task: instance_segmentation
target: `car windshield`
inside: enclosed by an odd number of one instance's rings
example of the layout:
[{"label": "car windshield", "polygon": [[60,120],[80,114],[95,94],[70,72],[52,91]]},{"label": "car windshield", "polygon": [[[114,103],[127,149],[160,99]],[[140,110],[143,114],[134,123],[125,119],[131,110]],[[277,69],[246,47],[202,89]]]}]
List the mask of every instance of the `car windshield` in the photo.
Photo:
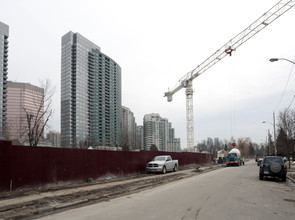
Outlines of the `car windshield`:
[{"label": "car windshield", "polygon": [[267,164],[271,163],[272,161],[272,163],[275,162],[282,163],[282,159],[277,157],[272,157],[274,158],[270,157],[269,158],[265,158],[264,163]]},{"label": "car windshield", "polygon": [[165,161],[165,157],[163,156],[158,156],[154,158],[153,161]]}]

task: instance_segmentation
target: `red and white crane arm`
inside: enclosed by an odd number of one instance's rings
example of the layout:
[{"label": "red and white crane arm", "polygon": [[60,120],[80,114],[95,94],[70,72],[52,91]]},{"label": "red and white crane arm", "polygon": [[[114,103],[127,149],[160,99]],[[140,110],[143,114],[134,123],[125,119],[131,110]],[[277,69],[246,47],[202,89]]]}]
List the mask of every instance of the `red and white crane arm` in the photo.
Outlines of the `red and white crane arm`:
[{"label": "red and white crane arm", "polygon": [[168,101],[172,101],[172,95],[174,94],[183,88],[187,88],[191,84],[192,80],[199,76],[201,74],[228,55],[231,56],[233,51],[234,51],[245,42],[255,35],[271,23],[290,9],[295,5],[295,0],[281,0],[249,26],[233,38],[230,40],[214,53],[194,69],[183,76],[172,90],[165,93],[163,97],[167,96]]}]

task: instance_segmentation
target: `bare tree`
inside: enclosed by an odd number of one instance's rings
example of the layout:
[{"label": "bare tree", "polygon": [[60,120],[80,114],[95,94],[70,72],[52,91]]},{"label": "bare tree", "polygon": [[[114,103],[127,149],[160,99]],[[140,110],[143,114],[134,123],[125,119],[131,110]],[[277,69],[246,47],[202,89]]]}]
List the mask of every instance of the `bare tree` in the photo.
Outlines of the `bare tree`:
[{"label": "bare tree", "polygon": [[295,147],[294,149],[295,143],[295,110],[285,109],[279,113],[279,124],[280,128],[279,137],[280,135],[278,142],[279,153],[288,158],[289,162],[289,168],[290,166],[290,160],[291,156],[295,153]]},{"label": "bare tree", "polygon": [[272,136],[268,130],[268,155],[275,155],[274,144],[274,140],[273,142]]},{"label": "bare tree", "polygon": [[201,141],[203,142],[197,144],[197,148],[199,152],[201,152],[209,149],[207,149],[206,140]]},{"label": "bare tree", "polygon": [[122,151],[130,151],[130,149],[128,145],[127,144],[123,144],[122,149]]},{"label": "bare tree", "polygon": [[289,148],[287,146],[291,143],[289,143],[287,135],[285,131],[283,131],[285,130],[281,128],[280,127],[278,136],[277,141],[277,154],[281,156],[283,156],[287,155],[288,152],[285,150]]},{"label": "bare tree", "polygon": [[240,151],[242,155],[248,157],[249,153],[250,153],[250,149],[251,139],[248,137],[244,138],[239,138],[238,141],[238,146]]},{"label": "bare tree", "polygon": [[95,142],[94,138],[92,136],[88,135],[85,139],[81,139],[78,143],[77,147],[81,149],[88,149],[90,147],[94,147],[96,144],[96,146],[99,144],[95,143]]},{"label": "bare tree", "polygon": [[150,151],[158,151],[158,149],[155,144],[152,144],[150,147]]},{"label": "bare tree", "polygon": [[42,96],[37,98],[33,96],[33,101],[34,105],[33,108],[31,108],[25,107],[24,110],[26,118],[26,126],[25,130],[26,136],[26,140],[24,141],[28,141],[29,145],[32,146],[37,146],[39,142],[43,137],[44,139],[44,130],[53,112],[51,108],[52,106],[52,98],[54,94],[55,90],[55,87],[53,87],[50,80],[46,79],[45,81],[41,81],[41,88],[43,88],[43,94]]}]

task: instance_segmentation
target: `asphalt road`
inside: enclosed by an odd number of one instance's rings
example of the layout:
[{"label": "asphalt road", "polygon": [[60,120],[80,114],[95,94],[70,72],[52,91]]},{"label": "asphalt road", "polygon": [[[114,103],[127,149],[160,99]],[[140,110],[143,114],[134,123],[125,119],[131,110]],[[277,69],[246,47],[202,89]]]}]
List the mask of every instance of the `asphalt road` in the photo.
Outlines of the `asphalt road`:
[{"label": "asphalt road", "polygon": [[248,162],[245,166],[237,167],[228,167],[177,181],[164,185],[119,198],[96,204],[80,208],[70,210],[45,217],[41,219],[104,219],[109,220],[126,219],[131,220],[144,219],[178,219],[182,220],[189,219],[207,220],[214,219],[233,219],[237,220],[242,219],[272,219],[289,220],[295,218],[295,192],[285,183],[271,178],[266,180],[260,181],[258,177],[258,168],[254,162]]}]

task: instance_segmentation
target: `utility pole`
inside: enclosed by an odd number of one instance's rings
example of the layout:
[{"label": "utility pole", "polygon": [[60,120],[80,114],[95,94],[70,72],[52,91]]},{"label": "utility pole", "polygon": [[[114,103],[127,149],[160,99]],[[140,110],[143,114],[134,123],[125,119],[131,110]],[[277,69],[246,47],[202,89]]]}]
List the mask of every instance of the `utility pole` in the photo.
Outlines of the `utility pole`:
[{"label": "utility pole", "polygon": [[271,146],[270,133],[269,128],[268,130],[268,155],[271,156],[271,152],[270,147]]},{"label": "utility pole", "polygon": [[275,113],[273,110],[273,120],[274,134],[274,145],[275,157],[277,155],[276,140],[276,133],[275,118]]}]

